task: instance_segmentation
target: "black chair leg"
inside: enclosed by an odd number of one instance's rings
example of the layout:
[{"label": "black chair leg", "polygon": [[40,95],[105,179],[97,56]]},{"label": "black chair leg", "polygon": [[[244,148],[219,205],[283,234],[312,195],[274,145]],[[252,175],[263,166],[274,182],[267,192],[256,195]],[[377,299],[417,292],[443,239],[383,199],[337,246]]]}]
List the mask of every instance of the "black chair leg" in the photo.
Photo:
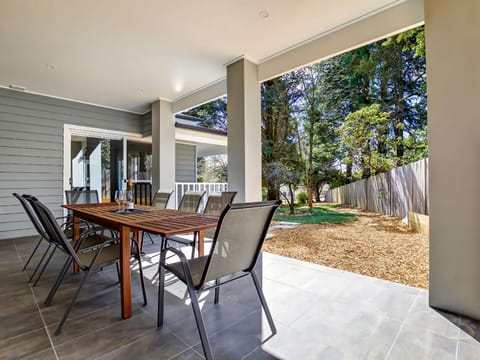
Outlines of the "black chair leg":
[{"label": "black chair leg", "polygon": [[46,306],[50,306],[53,300],[53,298],[55,294],[62,282],[65,276],[68,269],[71,265],[73,261],[73,260],[72,256],[68,257],[57,278],[44,303]]},{"label": "black chair leg", "polygon": [[50,254],[43,266],[33,285],[34,287],[37,286],[38,283],[45,270],[51,259],[57,248],[57,246],[55,246],[53,250]]},{"label": "black chair leg", "polygon": [[273,335],[277,334],[277,330],[273,320],[273,318],[271,314],[266,301],[260,284],[256,275],[252,269],[251,274],[252,278],[262,306],[266,315],[267,319]]},{"label": "black chair leg", "polygon": [[214,360],[213,355],[203,319],[200,308],[196,291],[191,286],[187,286],[191,300],[192,306],[197,327],[200,337],[202,346],[206,360]]},{"label": "black chair leg", "polygon": [[155,244],[152,237],[150,233],[147,233],[148,237],[149,237],[152,244]]},{"label": "black chair leg", "polygon": [[142,289],[143,297],[144,301],[143,305],[146,306],[147,304],[147,298],[146,294],[144,278],[143,273],[143,269],[141,261],[141,257],[138,251],[137,259],[139,267],[139,272]]},{"label": "black chair leg", "polygon": [[193,259],[195,255],[196,246],[197,242],[197,232],[194,232],[193,237],[192,250],[191,259]]},{"label": "black chair leg", "polygon": [[217,278],[215,281],[216,288],[215,286],[214,299],[214,304],[218,304],[219,303],[220,289],[218,286],[219,282],[219,281]]},{"label": "black chair leg", "polygon": [[32,282],[32,281],[41,265],[43,262],[43,261],[48,253],[52,245],[50,242],[49,244],[43,255],[38,263],[28,281],[29,283]]},{"label": "black chair leg", "polygon": [[157,318],[157,327],[161,327],[163,326],[164,316],[164,298],[165,276],[165,269],[162,265],[163,262],[164,264],[165,258],[165,254],[162,254],[161,257],[159,264],[159,276],[158,295]]},{"label": "black chair leg", "polygon": [[57,328],[55,332],[56,337],[60,334],[64,324],[75,303],[80,291],[84,284],[89,274],[90,270],[91,269],[89,269],[85,271],[85,275],[80,284],[71,302],[64,315]]},{"label": "black chair leg", "polygon": [[22,269],[22,271],[25,271],[31,260],[39,247],[41,242],[42,242],[43,238],[43,236],[42,236],[37,243],[29,257],[27,261]]},{"label": "black chair leg", "polygon": [[119,263],[117,262],[115,262],[117,273],[118,278],[118,282],[121,282],[121,277]]}]

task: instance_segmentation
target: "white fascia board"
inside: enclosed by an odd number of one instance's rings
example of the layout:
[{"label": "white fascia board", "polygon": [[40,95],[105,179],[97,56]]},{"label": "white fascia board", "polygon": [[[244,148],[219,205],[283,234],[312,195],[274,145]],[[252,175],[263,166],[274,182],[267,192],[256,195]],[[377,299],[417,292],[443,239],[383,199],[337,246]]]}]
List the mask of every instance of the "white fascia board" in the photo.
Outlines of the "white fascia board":
[{"label": "white fascia board", "polygon": [[192,108],[209,102],[218,98],[225,96],[227,93],[226,83],[226,79],[224,78],[212,83],[191,93],[184,96],[178,99],[173,102],[173,113],[176,114],[187,110]]},{"label": "white fascia board", "polygon": [[182,142],[194,144],[209,144],[214,145],[227,146],[227,136],[223,135],[207,133],[188,129],[180,128],[175,128],[175,140],[178,142]]}]

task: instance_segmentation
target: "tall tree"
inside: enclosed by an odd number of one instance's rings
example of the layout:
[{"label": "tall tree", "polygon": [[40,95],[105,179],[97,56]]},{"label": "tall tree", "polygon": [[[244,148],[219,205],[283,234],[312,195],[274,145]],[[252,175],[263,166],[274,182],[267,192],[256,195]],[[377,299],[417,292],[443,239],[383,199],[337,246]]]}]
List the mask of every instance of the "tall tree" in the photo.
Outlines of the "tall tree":
[{"label": "tall tree", "polygon": [[363,178],[385,171],[391,168],[393,163],[395,146],[395,139],[389,137],[390,115],[388,112],[381,111],[379,104],[373,104],[348,115],[341,127],[342,140],[346,146],[350,155],[346,160],[351,163],[353,167],[361,172]]},{"label": "tall tree", "polygon": [[217,99],[186,111],[185,114],[197,117],[202,120],[201,125],[207,127],[221,130],[226,131],[228,130],[227,119],[227,111],[226,107],[227,101],[226,96],[221,98]]},{"label": "tall tree", "polygon": [[[297,143],[298,139],[297,133],[298,129],[297,124],[292,114],[291,105],[296,99],[298,95],[295,79],[291,74],[264,82],[261,86],[262,102],[262,146],[263,178],[267,188],[267,199],[280,199],[280,187],[283,182],[275,180],[275,174],[302,171],[299,167],[299,148]],[[280,163],[286,168],[280,172],[276,171],[280,167],[270,164],[277,164]],[[283,179],[293,179],[293,177],[282,176]]]}]

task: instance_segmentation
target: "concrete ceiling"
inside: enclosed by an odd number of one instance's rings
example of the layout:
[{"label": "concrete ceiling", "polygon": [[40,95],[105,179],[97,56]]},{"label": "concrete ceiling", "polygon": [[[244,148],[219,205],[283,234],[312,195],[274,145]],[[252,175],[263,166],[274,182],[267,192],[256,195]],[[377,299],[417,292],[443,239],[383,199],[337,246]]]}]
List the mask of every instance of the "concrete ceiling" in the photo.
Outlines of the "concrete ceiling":
[{"label": "concrete ceiling", "polygon": [[193,0],[172,1],[160,0],[90,0],[76,1],[54,0],[5,0],[0,2],[0,86],[19,85],[33,92],[142,113],[148,110],[151,102],[158,98],[173,101],[224,78],[226,64],[242,56],[258,63],[262,63],[283,52],[340,26],[350,23],[402,1],[396,0],[246,0],[236,1],[214,0],[203,1]]}]

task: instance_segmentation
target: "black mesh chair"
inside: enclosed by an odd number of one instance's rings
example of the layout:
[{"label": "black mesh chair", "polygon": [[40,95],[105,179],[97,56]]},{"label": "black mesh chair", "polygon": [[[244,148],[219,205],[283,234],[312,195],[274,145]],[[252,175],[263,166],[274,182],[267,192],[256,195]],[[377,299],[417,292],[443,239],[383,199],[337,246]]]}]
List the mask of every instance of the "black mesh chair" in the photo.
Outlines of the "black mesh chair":
[{"label": "black mesh chair", "polygon": [[[209,195],[208,199],[203,212],[204,214],[220,216],[222,212],[226,207],[228,205],[232,203],[234,198],[238,192],[234,191],[227,191],[225,192],[217,193],[213,193]],[[189,236],[182,235],[172,236],[167,239],[187,246],[192,246],[192,253],[191,258],[193,258],[195,254],[195,250],[197,246],[197,233],[193,233],[193,235],[187,235]],[[213,238],[216,229],[208,229],[204,231],[204,236],[208,238]]]},{"label": "black mesh chair", "polygon": [[[71,264],[75,262],[84,273],[84,278],[83,278],[55,332],[55,335],[59,335],[68,316],[91,270],[98,269],[111,264],[117,264],[117,271],[119,262],[120,252],[119,244],[112,242],[112,238],[97,234],[92,230],[82,235],[79,241],[81,246],[83,242],[90,238],[96,238],[97,245],[88,252],[80,252],[72,246],[57,223],[52,212],[43,204],[33,197],[32,204],[37,214],[50,238],[54,240],[62,250],[68,257],[53,286],[45,302],[46,306],[50,305],[56,292],[60,286]],[[147,303],[143,274],[139,248],[135,242],[133,242],[134,246],[134,255],[138,262],[143,295],[145,306]]]},{"label": "black mesh chair", "polygon": [[65,190],[66,199],[66,203],[69,204],[94,204],[99,203],[99,198],[97,190]]},{"label": "black mesh chair", "polygon": [[[166,191],[158,190],[153,197],[152,201],[151,202],[151,206],[161,209],[165,209],[173,193],[173,191]],[[153,238],[152,238],[151,234],[147,232],[143,232],[142,235],[142,245],[143,247],[143,243],[145,234],[149,237],[152,244],[154,244]]]},{"label": "black mesh chair", "polygon": [[[48,242],[48,246],[46,250],[38,263],[28,281],[31,282],[38,270],[41,264],[44,260],[50,249],[52,245],[48,240],[48,236],[45,232],[43,228],[36,217],[32,209],[24,197],[16,193],[11,194],[16,198],[17,198],[24,209],[27,215],[40,237],[38,241],[21,271],[25,271],[30,263],[34,255],[37,251],[42,241]],[[38,281],[38,278],[35,283],[35,285]]]},{"label": "black mesh chair", "polygon": [[173,193],[173,191],[166,191],[158,190],[153,197],[152,201],[151,202],[151,206],[161,209],[165,209]]},{"label": "black mesh chair", "polygon": [[205,191],[200,191],[202,192],[185,192],[179,204],[178,209],[179,210],[189,212],[194,212],[194,213],[198,212],[201,202],[202,199],[205,193]]},{"label": "black mesh chair", "polygon": [[[35,227],[41,236],[41,242],[43,238],[49,244],[42,257],[38,263],[34,271],[29,279],[30,283],[39,269],[41,269],[33,285],[36,286],[56,251],[60,245],[56,239],[51,237],[49,233],[47,232],[44,224],[38,214],[33,202],[38,200],[34,197],[30,195],[23,195],[20,197],[16,194],[17,199],[19,199]],[[64,236],[77,251],[86,250],[97,245],[100,240],[94,237],[89,237],[82,242],[72,239],[73,232],[72,229],[72,224],[68,222],[65,222],[60,225],[57,224],[62,230]],[[55,218],[56,222],[60,219],[65,219],[65,217]],[[34,250],[34,253],[39,245],[38,243]],[[32,254],[29,259],[34,255]]]},{"label": "black mesh chair", "polygon": [[[254,269],[272,218],[281,201],[276,202],[236,204],[228,205],[220,217],[209,255],[188,260],[182,252],[175,248],[166,248],[161,251],[159,267],[160,277],[158,301],[158,312],[157,327],[163,327],[165,274],[167,269],[187,286],[204,353],[206,359],[214,359],[199,305],[198,298],[198,293],[215,288],[214,303],[219,304],[219,287],[225,284],[250,275],[253,281],[273,335],[277,332],[273,319],[269,310]],[[166,256],[170,251],[179,257],[180,262],[166,264]]]},{"label": "black mesh chair", "polygon": [[145,182],[137,182],[133,184],[134,196],[134,203],[138,205],[145,205],[149,206],[153,204],[151,203],[152,197],[152,187],[151,183]]},{"label": "black mesh chair", "polygon": [[[200,207],[203,196],[207,192],[203,191],[201,192],[185,192],[182,198],[178,207],[178,210],[183,211],[197,213]],[[180,243],[185,244],[185,239],[180,236],[172,236],[162,240],[162,249],[167,246],[168,241],[171,241]],[[192,251],[192,258],[194,253],[194,248]],[[192,242],[192,240],[189,241]]]}]

